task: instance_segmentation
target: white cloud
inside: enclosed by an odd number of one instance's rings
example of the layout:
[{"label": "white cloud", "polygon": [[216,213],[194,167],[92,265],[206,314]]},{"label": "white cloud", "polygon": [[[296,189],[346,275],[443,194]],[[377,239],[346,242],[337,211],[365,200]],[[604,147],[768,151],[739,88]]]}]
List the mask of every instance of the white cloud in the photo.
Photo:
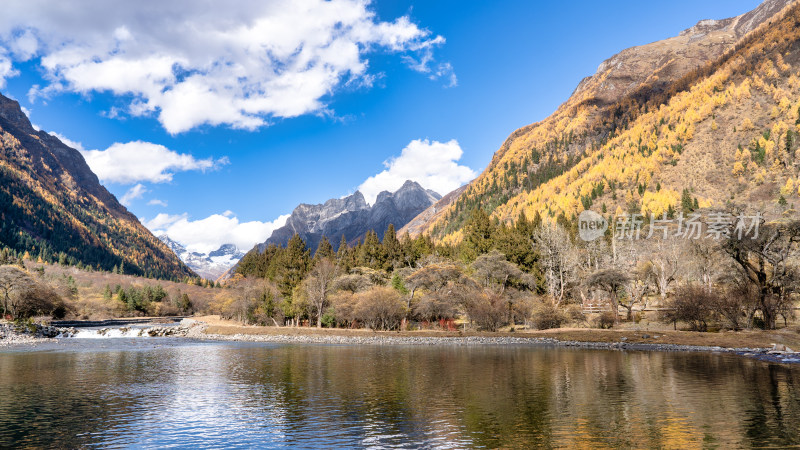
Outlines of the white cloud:
[{"label": "white cloud", "polygon": [[413,140],[402,150],[401,155],[384,162],[386,169],[378,174],[369,178],[358,187],[368,203],[373,204],[380,192],[385,190],[393,192],[400,188],[406,180],[416,181],[425,188],[433,190],[443,196],[476,177],[476,172],[469,167],[457,164],[463,153],[458,142],[454,140],[445,143],[426,140]]},{"label": "white cloud", "polygon": [[159,206],[166,207],[168,206],[167,202],[159,199],[151,199],[147,204],[151,206]]},{"label": "white cloud", "polygon": [[271,117],[290,117],[327,110],[327,97],[343,85],[359,79],[367,87],[376,74],[369,73],[367,56],[376,53],[400,53],[414,70],[453,81],[448,63],[435,63],[432,51],[446,41],[403,16],[391,21],[380,21],[366,0],[242,0],[234,2],[141,0],[128,2],[85,0],[78,2],[53,2],[49,0],[5,0],[0,18],[0,45],[11,49],[8,55],[0,53],[0,84],[15,73],[11,62],[38,59],[49,85],[31,90],[33,96],[62,92],[110,92],[127,103],[127,112],[134,115],[155,115],[169,133],[180,133],[205,124],[251,129],[266,124]]},{"label": "white cloud", "polygon": [[26,61],[33,57],[38,48],[38,40],[30,30],[25,30],[12,39],[10,43],[10,48],[16,59],[23,61]]},{"label": "white cloud", "polygon": [[222,214],[215,214],[200,220],[190,220],[188,214],[172,215],[161,213],[149,221],[142,219],[142,223],[157,236],[164,234],[185,246],[188,250],[206,253],[218,249],[222,244],[232,243],[242,250],[248,250],[258,243],[264,242],[272,233],[276,229],[284,225],[290,215],[283,215],[271,222],[261,222],[257,221],[245,222],[240,222],[232,212],[227,211]]},{"label": "white cloud", "polygon": [[125,143],[115,143],[105,150],[81,150],[83,146],[79,143],[70,141],[72,146],[80,150],[91,169],[102,181],[127,184],[143,181],[158,183],[171,181],[175,172],[181,171],[198,170],[204,171],[216,169],[230,161],[225,157],[215,160],[211,158],[203,159],[197,159],[188,154],[181,154],[171,150],[162,145],[140,141],[136,141]]},{"label": "white cloud", "polygon": [[426,42],[419,46],[418,50],[416,55],[407,55],[403,56],[404,61],[414,70],[428,75],[429,80],[434,80],[443,79],[447,81],[444,87],[453,87],[457,86],[457,78],[451,63],[447,62],[443,62],[434,64],[435,60],[433,53],[433,48],[446,42],[443,37],[437,35],[437,38]]},{"label": "white cloud", "polygon": [[17,70],[13,68],[12,60],[4,52],[2,47],[0,47],[0,89],[5,88],[6,80],[19,74]]},{"label": "white cloud", "polygon": [[141,198],[143,194],[147,192],[147,190],[144,185],[140,184],[136,184],[125,193],[120,200],[120,203],[126,207],[130,205],[132,201],[136,199]]}]

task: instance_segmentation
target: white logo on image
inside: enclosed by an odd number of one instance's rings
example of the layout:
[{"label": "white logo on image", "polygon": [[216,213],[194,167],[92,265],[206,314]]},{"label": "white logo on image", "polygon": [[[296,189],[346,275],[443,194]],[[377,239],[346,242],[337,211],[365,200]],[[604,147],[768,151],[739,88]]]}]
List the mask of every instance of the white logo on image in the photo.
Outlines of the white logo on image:
[{"label": "white logo on image", "polygon": [[578,217],[579,237],[585,241],[592,241],[604,235],[605,232],[608,228],[608,224],[605,218],[598,213],[590,210],[583,210]]}]

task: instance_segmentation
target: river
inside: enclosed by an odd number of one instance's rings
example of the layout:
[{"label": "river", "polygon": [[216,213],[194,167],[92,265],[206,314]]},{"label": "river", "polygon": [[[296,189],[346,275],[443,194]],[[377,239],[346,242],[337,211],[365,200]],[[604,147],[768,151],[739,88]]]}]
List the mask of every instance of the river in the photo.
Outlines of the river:
[{"label": "river", "polygon": [[300,345],[199,341],[177,338],[111,339],[64,339],[34,347],[0,349],[0,447],[253,447],[268,448],[337,447],[422,448],[573,447],[728,448],[800,445],[800,369],[724,354],[573,349],[542,346],[462,346]]}]

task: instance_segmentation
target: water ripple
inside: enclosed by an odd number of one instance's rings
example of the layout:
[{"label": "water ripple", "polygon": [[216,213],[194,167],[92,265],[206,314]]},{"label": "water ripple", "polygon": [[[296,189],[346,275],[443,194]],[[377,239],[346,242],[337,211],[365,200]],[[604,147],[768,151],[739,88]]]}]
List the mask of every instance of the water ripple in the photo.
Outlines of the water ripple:
[{"label": "water ripple", "polygon": [[376,448],[619,447],[746,447],[762,445],[783,446],[800,444],[800,434],[795,425],[800,417],[798,370],[722,355],[624,352],[524,347],[378,347],[212,343],[167,339],[118,339],[74,340],[36,351],[0,353],[0,447],[293,448],[344,447]]}]

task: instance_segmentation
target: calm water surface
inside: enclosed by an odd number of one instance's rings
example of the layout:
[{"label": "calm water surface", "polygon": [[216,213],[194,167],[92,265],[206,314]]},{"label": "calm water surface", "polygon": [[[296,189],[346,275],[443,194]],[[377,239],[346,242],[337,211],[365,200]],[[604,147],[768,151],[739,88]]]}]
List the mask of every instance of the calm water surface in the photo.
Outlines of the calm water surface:
[{"label": "calm water surface", "polygon": [[66,340],[31,351],[2,350],[0,357],[0,447],[348,447],[455,448],[542,447],[741,448],[769,446],[782,447],[800,444],[800,369],[726,355],[585,350],[546,347],[452,346],[334,346],[209,343],[164,338],[136,339]]}]

